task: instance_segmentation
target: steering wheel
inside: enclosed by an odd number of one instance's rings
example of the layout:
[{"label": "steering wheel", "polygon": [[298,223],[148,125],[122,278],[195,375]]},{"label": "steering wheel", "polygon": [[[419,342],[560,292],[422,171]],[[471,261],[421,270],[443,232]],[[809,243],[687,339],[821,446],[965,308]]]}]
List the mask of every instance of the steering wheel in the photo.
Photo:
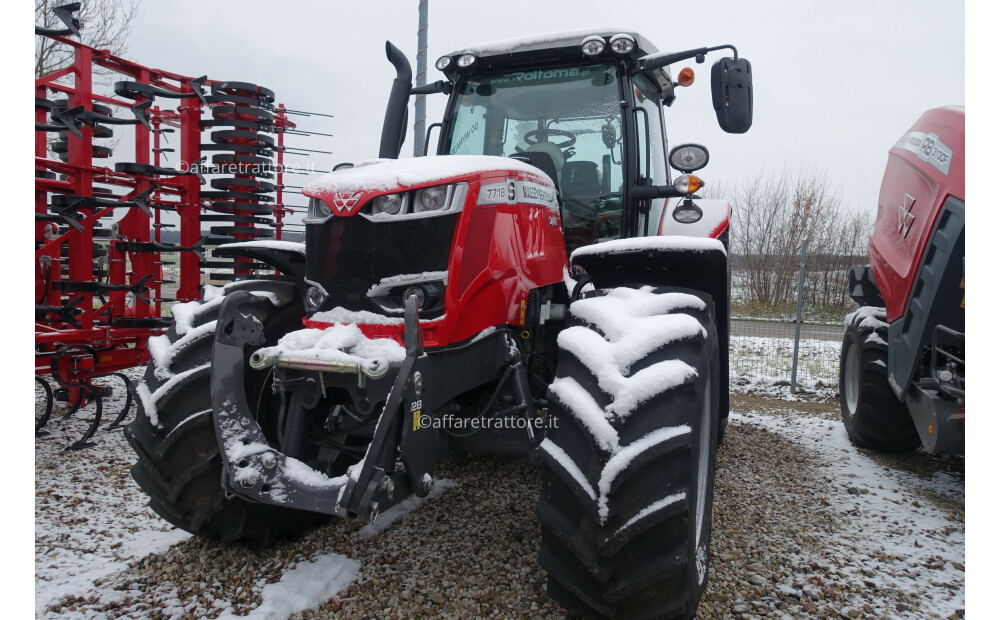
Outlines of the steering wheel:
[{"label": "steering wheel", "polygon": [[560,136],[567,139],[565,141],[557,143],[547,139],[543,141],[551,142],[555,146],[564,150],[576,143],[576,136],[570,132],[559,129],[551,128],[543,130],[531,130],[524,135],[524,139],[527,144],[532,145],[539,143],[540,134],[544,134],[546,138],[553,136]]}]

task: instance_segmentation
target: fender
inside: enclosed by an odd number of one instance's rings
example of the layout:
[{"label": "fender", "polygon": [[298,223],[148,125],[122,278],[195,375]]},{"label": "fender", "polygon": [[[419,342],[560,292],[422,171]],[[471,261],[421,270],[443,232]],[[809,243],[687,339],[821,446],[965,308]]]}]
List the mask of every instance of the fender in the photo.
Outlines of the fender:
[{"label": "fender", "polygon": [[264,240],[233,243],[220,246],[214,250],[214,256],[219,257],[247,257],[264,263],[278,270],[284,275],[289,276],[304,288],[306,243],[284,241]]}]

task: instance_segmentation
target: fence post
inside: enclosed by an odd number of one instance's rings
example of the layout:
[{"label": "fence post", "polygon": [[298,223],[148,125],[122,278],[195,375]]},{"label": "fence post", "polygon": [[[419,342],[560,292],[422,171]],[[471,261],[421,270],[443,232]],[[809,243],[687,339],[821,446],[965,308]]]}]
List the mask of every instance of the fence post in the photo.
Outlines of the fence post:
[{"label": "fence post", "polygon": [[799,349],[800,331],[802,319],[802,310],[804,291],[804,283],[808,240],[803,240],[801,258],[797,302],[797,307],[793,356],[790,391],[794,394],[796,392],[798,355]]}]

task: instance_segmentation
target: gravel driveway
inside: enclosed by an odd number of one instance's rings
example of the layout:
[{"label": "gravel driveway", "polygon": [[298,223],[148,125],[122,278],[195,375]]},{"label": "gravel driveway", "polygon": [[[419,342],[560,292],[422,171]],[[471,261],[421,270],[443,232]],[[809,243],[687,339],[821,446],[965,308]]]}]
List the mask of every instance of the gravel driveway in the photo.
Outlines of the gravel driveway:
[{"label": "gravel driveway", "polygon": [[[358,572],[347,589],[304,596],[296,617],[564,617],[562,611],[545,596],[545,574],[537,562],[540,531],[533,512],[539,485],[538,471],[524,460],[480,456],[440,466],[437,474],[455,485],[441,484],[441,492],[378,532],[363,530],[360,523],[335,520],[300,539],[266,550],[208,544],[171,528],[144,507],[144,498],[126,473],[133,457],[120,433],[99,432],[97,447],[73,453],[60,450],[86,428],[86,419],[55,426],[49,436],[36,440],[36,617],[193,618],[262,613],[273,604],[264,588],[321,558],[343,558]],[[846,440],[833,403],[787,402],[734,394],[733,419],[719,455],[709,586],[698,613],[701,618],[828,617],[964,617],[964,459],[934,458],[922,453],[888,458],[855,449]],[[279,598],[294,609],[293,594]]]}]

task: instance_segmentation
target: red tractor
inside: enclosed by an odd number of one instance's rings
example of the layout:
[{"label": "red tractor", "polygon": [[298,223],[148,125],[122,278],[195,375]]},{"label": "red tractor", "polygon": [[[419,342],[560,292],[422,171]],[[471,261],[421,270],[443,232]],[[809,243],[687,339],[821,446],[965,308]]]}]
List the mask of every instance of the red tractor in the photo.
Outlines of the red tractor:
[{"label": "red tractor", "polygon": [[[723,49],[732,51],[711,69],[714,104],[721,129],[738,134],[750,129],[752,110],[750,65],[729,45],[662,54],[638,34],[587,30],[461,49],[436,61],[446,79],[413,90],[409,63],[391,43],[385,49],[397,72],[387,107],[379,159],[341,166],[304,188],[310,199],[305,243],[255,242],[226,245],[218,252],[251,257],[274,266],[283,276],[206,289],[203,301],[173,306],[174,326],[149,343],[152,361],[139,388],[141,411],[126,433],[139,458],[132,471],[155,511],[172,524],[203,538],[266,544],[279,535],[294,535],[324,515],[369,519],[413,494],[423,498],[433,489],[435,462],[450,455],[475,452],[524,455],[541,465],[542,487],[536,510],[542,526],[541,562],[549,572],[549,595],[568,610],[590,616],[690,617],[706,585],[716,454],[728,413],[728,203],[694,197],[702,182],[690,173],[706,165],[709,152],[695,144],[667,149],[664,113],[677,94],[667,65]],[[409,96],[414,93],[449,95],[435,156],[399,160]],[[683,174],[671,180],[668,162]]]},{"label": "red tractor", "polygon": [[965,316],[964,279],[965,107],[945,107],[927,111],[889,151],[889,159],[879,196],[877,220],[869,246],[869,267],[855,267],[850,274],[850,294],[862,307],[847,317],[840,367],[841,415],[851,439],[858,445],[879,451],[907,451],[922,446],[930,453],[964,454],[965,432]]}]

